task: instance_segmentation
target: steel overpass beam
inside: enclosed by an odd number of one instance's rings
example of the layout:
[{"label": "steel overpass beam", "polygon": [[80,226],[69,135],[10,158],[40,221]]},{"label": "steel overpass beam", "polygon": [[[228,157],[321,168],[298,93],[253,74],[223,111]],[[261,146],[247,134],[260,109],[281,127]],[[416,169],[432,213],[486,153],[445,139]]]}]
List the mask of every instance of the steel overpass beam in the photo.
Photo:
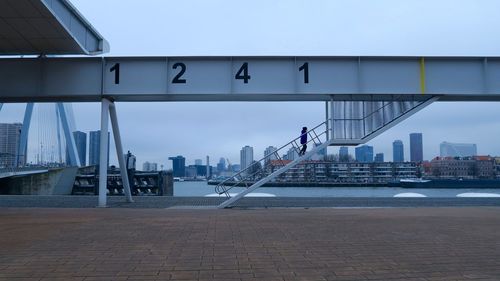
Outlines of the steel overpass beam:
[{"label": "steel overpass beam", "polygon": [[103,98],[111,98],[116,102],[125,101],[301,101],[360,100],[391,100],[394,95],[406,97],[410,100],[421,98],[426,101],[427,96],[439,96],[442,101],[500,101],[500,57],[270,57],[86,57],[82,58],[16,58],[0,59],[0,102],[70,101],[74,102],[99,101]]}]

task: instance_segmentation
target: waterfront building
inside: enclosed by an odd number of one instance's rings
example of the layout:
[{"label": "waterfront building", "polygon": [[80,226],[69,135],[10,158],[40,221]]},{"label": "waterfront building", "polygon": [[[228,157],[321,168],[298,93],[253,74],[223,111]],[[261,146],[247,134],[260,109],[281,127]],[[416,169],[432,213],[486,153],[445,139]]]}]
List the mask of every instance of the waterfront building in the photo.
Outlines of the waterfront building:
[{"label": "waterfront building", "polygon": [[193,179],[197,177],[197,172],[196,165],[191,165],[185,168],[185,178],[189,178]]},{"label": "waterfront building", "polygon": [[339,148],[339,162],[348,162],[349,160],[349,154],[348,147],[343,146]]},{"label": "waterfront building", "polygon": [[497,178],[500,178],[500,157],[494,157],[494,167],[495,173]]},{"label": "waterfront building", "polygon": [[212,167],[210,167],[209,165],[208,170],[206,165],[190,165],[186,167],[185,168],[185,178],[190,178],[194,179],[199,178],[206,178],[207,174],[207,169],[209,173],[211,173]]},{"label": "waterfront building", "polygon": [[251,147],[247,145],[240,150],[240,160],[241,170],[243,170],[250,166],[253,162],[254,161],[253,154],[253,147]]},{"label": "waterfront building", "polygon": [[497,173],[496,168],[496,162],[494,158],[489,156],[474,156],[473,158],[476,162],[474,169],[474,175],[476,178],[485,179],[491,179],[495,178]]},{"label": "waterfront building", "polygon": [[[22,153],[22,157],[19,152],[21,130],[22,124],[18,123],[10,124],[2,123],[0,126],[0,167],[15,167],[19,165],[24,165],[26,162],[26,152]],[[17,164],[16,162],[18,157],[21,158]]]},{"label": "waterfront building", "polygon": [[356,147],[355,149],[355,153],[356,161],[359,162],[373,162],[373,146],[363,145],[364,146]]},{"label": "waterfront building", "polygon": [[475,156],[473,157],[435,157],[430,163],[430,177],[448,179],[474,179],[478,178],[485,179],[491,179],[495,178],[495,162],[494,158],[487,156]]},{"label": "waterfront building", "polygon": [[[73,134],[75,142],[77,153],[79,157],[81,166],[86,166],[87,143],[87,134],[83,132],[79,131],[74,131]],[[69,163],[70,156],[69,155],[69,150],[67,147],[66,152],[66,163]]]},{"label": "waterfront building", "polygon": [[127,153],[123,155],[124,157],[125,162],[125,166],[127,170],[136,170],[136,156],[134,155],[129,151]]},{"label": "waterfront building", "polygon": [[395,140],[393,143],[393,162],[404,162],[404,146],[402,141],[400,140]]},{"label": "waterfront building", "polygon": [[458,143],[442,142],[440,145],[440,157],[459,157],[476,156],[477,154],[477,144]]},{"label": "waterfront building", "polygon": [[[99,165],[100,145],[100,130],[96,131],[91,131],[89,137],[89,165]],[[107,164],[109,167],[109,150],[110,138],[110,134],[108,131],[108,145]]]},{"label": "waterfront building", "polygon": [[410,161],[413,162],[422,162],[423,160],[423,138],[422,133],[411,133],[410,136]]},{"label": "waterfront building", "polygon": [[204,178],[210,177],[211,174],[212,176],[212,166],[208,165],[195,165],[195,166],[197,170],[197,176],[200,177],[206,177]]},{"label": "waterfront building", "polygon": [[195,165],[203,165],[203,161],[200,159],[195,159]]},{"label": "waterfront building", "polygon": [[[417,175],[418,167],[416,163],[410,162],[400,162],[396,163],[392,162],[343,162],[321,161],[314,161],[305,161],[292,168],[279,176],[274,180],[275,182],[298,183],[322,183],[357,184],[369,184],[371,183],[382,184],[406,178],[415,178]],[[291,162],[291,160],[280,161],[278,160],[272,160],[266,169],[266,173],[269,174],[277,170]]]},{"label": "waterfront building", "polygon": [[272,160],[277,160],[278,158],[276,154],[277,153],[273,153],[278,149],[276,147],[270,146],[265,149],[264,154],[265,159],[264,163],[267,164]]},{"label": "waterfront building", "polygon": [[226,163],[225,159],[221,157],[218,163],[217,164],[217,170],[218,174],[220,174],[226,170]]},{"label": "waterfront building", "polygon": [[384,162],[384,153],[377,153],[375,156],[375,162],[381,163],[379,162]]},{"label": "waterfront building", "polygon": [[169,157],[169,160],[172,160],[173,174],[174,177],[185,177],[186,174],[185,159],[184,157],[179,155],[180,156],[173,157]]},{"label": "waterfront building", "polygon": [[143,164],[143,171],[149,171],[147,172],[157,171],[158,167],[157,163],[151,163],[147,161],[144,163]]}]

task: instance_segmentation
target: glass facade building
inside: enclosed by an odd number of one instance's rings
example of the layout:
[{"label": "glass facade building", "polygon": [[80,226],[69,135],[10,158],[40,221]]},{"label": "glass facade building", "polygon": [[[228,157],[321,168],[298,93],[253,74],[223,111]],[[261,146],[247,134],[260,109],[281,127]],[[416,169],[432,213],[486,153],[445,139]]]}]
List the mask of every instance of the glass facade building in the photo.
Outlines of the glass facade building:
[{"label": "glass facade building", "polygon": [[240,160],[241,170],[243,170],[250,166],[252,163],[254,159],[253,156],[253,147],[251,147],[247,145],[240,150]]},{"label": "glass facade building", "polygon": [[[15,167],[19,164],[23,165],[26,161],[26,153],[21,153],[25,155],[22,158],[19,152],[20,139],[22,124],[18,123],[12,124],[8,124],[2,123],[0,126],[0,167]],[[15,163],[18,157],[23,159],[19,159],[19,163]]]},{"label": "glass facade building", "polygon": [[364,145],[363,146],[357,147],[355,149],[355,153],[356,161],[359,162],[373,162],[374,159],[373,148],[372,146]]},{"label": "glass facade building", "polygon": [[440,156],[443,157],[461,157],[476,156],[477,154],[477,144],[456,143],[444,142],[440,144]]},{"label": "glass facade building", "polygon": [[410,136],[410,161],[413,162],[422,162],[423,160],[423,137],[421,133],[411,133]]},{"label": "glass facade building", "polygon": [[[87,153],[87,134],[83,132],[79,131],[74,131],[73,134],[75,142],[77,153],[79,157],[81,166],[86,166],[87,161],[86,157]],[[70,156],[69,155],[69,151],[70,150],[66,149],[66,163],[69,163]]]},{"label": "glass facade building", "polygon": [[173,174],[174,177],[185,177],[186,174],[185,159],[183,156],[178,156],[174,157],[169,157],[169,160],[172,160]]},{"label": "glass facade building", "polygon": [[404,162],[404,146],[402,141],[400,140],[395,140],[393,143],[393,162]]},{"label": "glass facade building", "polygon": [[[98,131],[92,131],[90,132],[89,141],[89,165],[99,165],[100,145],[100,130]],[[107,161],[109,167],[109,154],[110,134],[108,131],[108,150]]]}]

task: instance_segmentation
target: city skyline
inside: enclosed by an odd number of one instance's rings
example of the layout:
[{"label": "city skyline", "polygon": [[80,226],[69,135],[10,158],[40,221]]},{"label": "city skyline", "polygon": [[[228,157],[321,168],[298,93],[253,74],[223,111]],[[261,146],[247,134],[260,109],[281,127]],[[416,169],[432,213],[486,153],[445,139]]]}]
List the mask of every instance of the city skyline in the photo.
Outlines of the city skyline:
[{"label": "city skyline", "polygon": [[[71,0],[75,6],[111,44],[111,52],[105,56],[178,56],[227,55],[357,56],[499,56],[500,38],[483,34],[494,34],[500,21],[496,14],[500,7],[499,1],[459,1],[401,1],[388,0],[364,3],[366,9],[359,11],[358,3],[350,1],[318,1],[311,5],[296,0],[280,1],[254,1],[243,9],[241,3],[222,0],[213,4],[197,0],[192,2],[148,1],[147,5],[132,5],[126,1]],[[229,103],[116,103],[124,149],[131,151],[138,156],[138,165],[147,161],[172,168],[167,156],[183,154],[189,162],[209,155],[213,160],[224,156],[234,163],[239,163],[239,148],[249,142],[259,154],[269,145],[279,147],[298,135],[302,126],[312,127],[324,121],[324,103],[319,102]],[[378,153],[384,153],[386,159],[392,159],[391,142],[400,138],[405,144],[405,155],[410,155],[408,135],[415,131],[424,133],[424,160],[439,155],[439,144],[444,141],[460,143],[476,143],[480,155],[500,155],[500,121],[497,116],[499,103],[459,102],[433,104],[368,143]],[[96,103],[79,103],[74,105],[77,130],[85,132],[100,130],[100,105]],[[22,122],[23,104],[5,104],[0,115],[2,123]],[[259,18],[259,21],[244,22],[242,27],[234,24],[244,15]],[[172,22],[184,22],[182,29],[164,29]],[[110,165],[117,165],[116,154],[111,148]],[[328,154],[337,151],[339,147],[329,147]],[[203,7],[192,12],[192,5]],[[454,6],[453,13],[448,12],[450,6]],[[306,20],[296,20],[306,15]]]},{"label": "city skyline", "polygon": [[[494,157],[499,155],[477,153],[477,145],[470,143],[456,143],[444,141],[439,144],[440,153],[429,158],[424,158],[423,161],[430,161],[437,157],[457,156],[462,157],[481,155]],[[413,135],[419,138],[416,145],[421,146],[423,141],[423,137],[422,133],[410,133],[408,142],[410,147],[405,146],[403,141],[395,139],[392,143],[392,161],[385,162],[401,162],[401,159],[405,162],[420,162],[420,160],[414,161],[404,158],[404,147],[411,152],[411,139]],[[87,133],[79,131],[74,131],[75,142],[77,146],[77,151],[82,161],[83,166],[86,158],[86,145]],[[89,137],[88,154],[95,162],[98,152],[98,145],[99,131],[91,131],[88,133]],[[377,163],[377,155],[379,161],[386,158],[383,149],[364,144],[352,147],[354,151],[363,147],[371,147],[373,151],[373,161]],[[261,160],[265,155],[270,153],[277,149],[275,146],[267,146],[262,155],[255,157],[254,152],[254,148],[250,145],[246,145],[240,152],[240,164],[242,153],[246,148],[251,150],[252,160]],[[328,155],[336,155],[341,157],[344,152],[349,156],[355,156],[355,154],[349,153],[349,147],[343,146],[335,146],[328,148]],[[292,160],[296,158],[296,151],[292,148],[279,156],[285,159]],[[157,169],[159,163],[143,160],[142,165],[145,170],[152,170],[148,167],[155,167],[153,170]],[[183,157],[185,162],[189,164],[192,160],[194,166],[206,165],[203,160],[198,158],[190,159]],[[230,161],[227,157],[222,156],[214,168],[218,171],[220,170],[219,166],[223,163],[222,167],[226,167],[226,159]],[[316,153],[310,160],[321,160],[321,156],[327,155],[322,153]],[[23,124],[17,123],[2,123],[10,126],[16,125],[20,127]],[[446,147],[444,151],[457,150],[456,155],[448,152],[443,153],[443,148]],[[398,159],[394,159],[396,149],[400,155]],[[460,152],[462,150],[475,152],[469,154]],[[276,159],[276,155],[271,155],[270,160]],[[163,167],[173,169],[167,165],[159,164]],[[91,146],[97,146],[93,150]],[[173,160],[173,157],[169,157],[169,160]]]}]

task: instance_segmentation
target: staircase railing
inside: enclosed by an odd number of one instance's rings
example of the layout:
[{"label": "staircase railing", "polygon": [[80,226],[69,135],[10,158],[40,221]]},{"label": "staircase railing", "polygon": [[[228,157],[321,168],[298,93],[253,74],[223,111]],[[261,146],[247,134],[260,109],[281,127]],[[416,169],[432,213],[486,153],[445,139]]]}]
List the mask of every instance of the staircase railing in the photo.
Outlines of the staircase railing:
[{"label": "staircase railing", "polygon": [[[272,160],[278,160],[281,166],[285,166],[286,162],[281,155],[282,155],[283,151],[293,149],[294,155],[296,157],[300,157],[299,154],[302,145],[300,141],[302,135],[299,136],[268,154],[261,159],[257,161],[252,162],[249,166],[235,174],[231,177],[219,183],[215,187],[215,192],[220,195],[225,194],[227,198],[231,197],[229,191],[235,187],[242,186],[248,188],[256,181],[265,176],[266,176],[265,167]],[[306,132],[308,138],[307,145],[312,144],[319,145],[326,141],[328,137],[328,130],[327,121],[325,121]]]}]

